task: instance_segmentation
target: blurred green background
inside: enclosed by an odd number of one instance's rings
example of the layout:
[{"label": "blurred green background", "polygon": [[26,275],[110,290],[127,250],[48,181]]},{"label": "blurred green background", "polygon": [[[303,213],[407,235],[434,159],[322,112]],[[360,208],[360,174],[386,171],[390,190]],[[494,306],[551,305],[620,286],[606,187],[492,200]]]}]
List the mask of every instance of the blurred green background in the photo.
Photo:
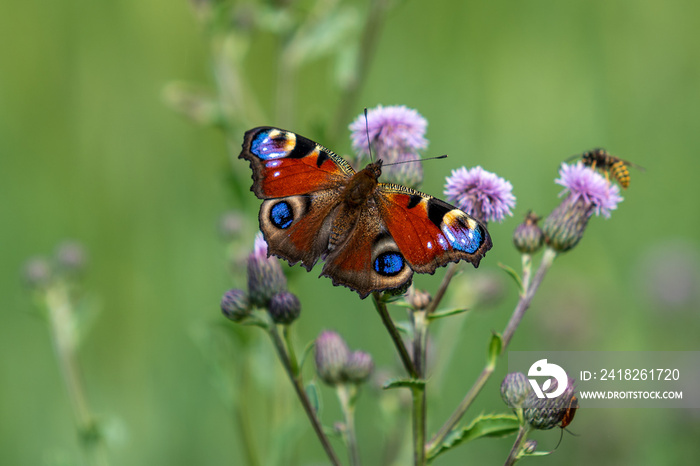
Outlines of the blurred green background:
[{"label": "blurred green background", "polygon": [[[187,81],[214,89],[209,42],[189,2],[164,0],[95,2],[78,0],[5,2],[0,15],[0,219],[0,294],[5,302],[0,335],[0,465],[75,464],[81,457],[67,396],[53,355],[46,323],[38,317],[19,274],[27,257],[51,254],[61,241],[72,238],[84,244],[91,260],[84,284],[100,313],[80,352],[90,404],[106,428],[112,464],[242,465],[240,434],[219,384],[206,341],[222,329],[219,300],[225,289],[246,285],[230,278],[226,246],[216,230],[223,211],[239,208],[253,227],[260,202],[248,191],[250,171],[218,129],[193,124],[164,105],[163,90],[171,80]],[[512,343],[510,350],[698,350],[700,261],[699,240],[700,5],[691,0],[428,2],[411,0],[396,6],[387,16],[356,108],[401,104],[417,109],[428,121],[429,155],[450,154],[448,161],[427,163],[423,190],[438,196],[452,167],[480,165],[512,181],[518,202],[514,217],[490,227],[495,246],[478,270],[467,269],[458,283],[485,283],[499,295],[459,322],[463,326],[443,384],[431,387],[429,431],[437,430],[481,369],[490,330],[502,330],[518,295],[496,264],[519,266],[519,256],[511,245],[511,233],[529,208],[545,216],[558,204],[557,167],[565,157],[600,146],[647,169],[635,171],[624,201],[609,220],[594,217],[580,246],[557,260]],[[699,454],[700,414],[697,410],[581,410],[557,452],[549,458],[526,460],[533,464],[620,465],[682,464]],[[370,302],[298,268],[289,270],[290,288],[300,296],[304,307],[295,333],[300,348],[327,327],[340,331],[352,347],[372,352],[379,368],[397,366],[390,343]],[[351,151],[347,132],[331,143],[320,138],[340,99],[332,86],[337,61],[327,56],[311,62],[298,77],[292,120],[249,121],[250,125],[280,125],[313,138],[344,155]],[[259,384],[279,385],[284,393],[251,400],[263,417],[299,416],[287,429],[299,437],[296,449],[284,451],[282,464],[325,464],[325,457],[280,374],[264,375],[279,364],[268,354],[268,342],[259,337]],[[266,109],[274,106],[277,77],[273,39],[261,33],[241,69]],[[509,439],[477,441],[447,454],[435,464],[502,464],[513,440]],[[366,464],[381,464],[382,436],[373,420],[377,393],[365,389],[358,412],[360,447]],[[483,412],[506,412],[497,390],[508,364],[505,358],[467,418]],[[281,433],[256,417],[251,430],[261,448]],[[331,426],[338,414],[331,392],[324,389],[324,421]],[[555,430],[534,435],[544,449],[553,448],[560,434]],[[434,290],[442,274],[415,278],[419,287]],[[241,354],[231,353],[231,378],[238,380]],[[350,3],[362,20],[368,2]],[[268,399],[282,400],[283,411],[271,412]],[[237,334],[260,337],[258,329],[247,327]],[[252,226],[243,242],[252,245]]]}]

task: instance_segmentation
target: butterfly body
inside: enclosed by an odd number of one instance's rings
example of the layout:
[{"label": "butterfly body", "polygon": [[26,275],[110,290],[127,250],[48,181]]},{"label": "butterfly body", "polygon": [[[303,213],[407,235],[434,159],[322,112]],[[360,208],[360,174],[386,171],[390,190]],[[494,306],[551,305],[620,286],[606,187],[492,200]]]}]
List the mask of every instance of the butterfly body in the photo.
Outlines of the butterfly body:
[{"label": "butterfly body", "polygon": [[344,285],[358,292],[363,299],[372,292],[405,287],[411,283],[413,272],[433,274],[437,267],[461,260],[467,260],[476,266],[492,245],[487,229],[476,219],[445,202],[404,186],[379,182],[382,170],[382,161],[372,162],[358,173],[343,159],[317,143],[291,132],[271,127],[259,127],[246,132],[240,157],[249,161],[253,172],[253,192],[263,200],[259,216],[260,227],[267,242],[269,252],[294,264],[299,262],[309,271],[320,258],[325,260],[321,275],[330,277],[335,285]]}]

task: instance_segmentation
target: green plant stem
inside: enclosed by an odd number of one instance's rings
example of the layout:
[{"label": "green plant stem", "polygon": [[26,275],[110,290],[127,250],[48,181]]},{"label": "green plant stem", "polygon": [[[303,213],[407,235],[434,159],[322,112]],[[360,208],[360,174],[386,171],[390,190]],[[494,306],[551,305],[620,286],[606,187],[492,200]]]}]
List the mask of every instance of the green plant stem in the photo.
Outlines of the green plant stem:
[{"label": "green plant stem", "polygon": [[422,466],[426,464],[426,406],[425,385],[411,387],[412,395],[412,423],[413,435],[414,457],[414,466]]},{"label": "green plant stem", "polygon": [[271,321],[267,329],[280,360],[296,392],[317,436],[329,459],[334,466],[338,466],[341,464],[327,437],[303,386],[301,374],[293,371],[291,360],[276,325]]},{"label": "green plant stem", "polygon": [[531,276],[532,266],[532,258],[531,254],[523,253],[521,257],[522,267],[522,289],[521,294],[525,294],[529,288]]},{"label": "green plant stem", "polygon": [[[426,388],[425,384],[421,384],[412,386],[413,409],[412,413],[413,425],[414,465],[418,466],[422,466],[426,464],[426,429],[427,407]],[[413,360],[416,371],[419,378],[424,379],[426,369],[425,365],[427,360],[427,331],[428,327],[427,312],[415,310],[412,313],[412,320],[414,332],[413,339]]]},{"label": "green plant stem", "polygon": [[337,386],[337,393],[343,413],[345,421],[345,428],[344,432],[350,460],[351,466],[359,466],[361,464],[356,436],[354,415],[355,411],[355,400],[357,388],[355,385],[341,384]]},{"label": "green plant stem", "polygon": [[[501,355],[505,351],[522,319],[543,279],[556,257],[556,252],[549,248],[546,248],[541,261],[537,272],[526,292],[520,298],[502,335],[502,346]],[[495,366],[487,363],[475,382],[459,405],[450,417],[440,429],[428,446],[428,455],[438,447],[455,427],[471,405],[494,371]]]},{"label": "green plant stem", "polygon": [[449,285],[456,274],[459,267],[457,263],[450,263],[448,266],[445,274],[438,290],[435,294],[427,309],[427,315],[432,314],[436,310],[443,298]]},{"label": "green plant stem", "polygon": [[519,457],[519,452],[521,451],[523,443],[524,443],[527,437],[528,429],[526,426],[521,425],[515,440],[512,448],[503,466],[512,466],[518,461]]},{"label": "green plant stem", "polygon": [[386,304],[381,300],[380,293],[374,292],[372,295],[374,305],[378,312],[383,323],[387,329],[398,352],[404,366],[410,377],[415,378],[419,377],[413,362],[405,346],[401,337],[388,312]]},{"label": "green plant stem", "polygon": [[76,326],[73,308],[66,284],[59,282],[49,288],[46,293],[45,298],[53,346],[61,373],[70,399],[73,413],[83,448],[89,464],[96,466],[105,466],[109,464],[103,437],[89,407],[86,396],[76,352],[77,341]]},{"label": "green plant stem", "polygon": [[532,282],[528,286],[526,294],[519,300],[509,321],[502,335],[503,347],[503,351],[505,351],[522,319],[530,305],[531,301],[556,257],[557,253],[552,248],[546,248],[536,274]]}]

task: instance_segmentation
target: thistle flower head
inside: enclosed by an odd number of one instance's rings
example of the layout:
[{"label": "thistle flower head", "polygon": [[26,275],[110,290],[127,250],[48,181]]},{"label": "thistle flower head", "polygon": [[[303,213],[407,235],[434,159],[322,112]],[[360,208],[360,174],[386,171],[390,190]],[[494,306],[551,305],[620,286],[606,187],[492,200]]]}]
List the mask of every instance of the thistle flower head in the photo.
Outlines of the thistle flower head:
[{"label": "thistle flower head", "polygon": [[274,295],[286,289],[286,279],[278,259],[274,257],[268,257],[268,251],[267,244],[263,238],[262,233],[258,233],[255,239],[253,252],[249,255],[247,263],[248,289],[248,294],[250,302],[255,305],[263,307],[267,306]]},{"label": "thistle flower head", "polygon": [[252,313],[249,306],[248,298],[244,290],[236,289],[231,289],[224,294],[221,301],[221,309],[224,316],[235,322],[239,322]]},{"label": "thistle flower head", "polygon": [[534,452],[536,450],[538,443],[537,441],[533,439],[529,439],[524,443],[523,448],[523,452],[530,454]]},{"label": "thistle flower head", "polygon": [[342,383],[345,377],[344,372],[350,353],[348,346],[342,337],[337,333],[333,331],[323,331],[317,338],[315,342],[315,358],[318,375],[323,381],[332,386]]},{"label": "thistle flower head", "polygon": [[562,202],[546,219],[542,228],[546,243],[557,252],[565,252],[576,246],[582,237],[588,222],[593,213],[609,217],[611,210],[617,209],[617,204],[623,199],[619,195],[619,188],[615,185],[608,182],[605,178],[595,171],[580,162],[574,165],[561,164],[560,177],[554,181],[566,188],[559,195],[569,194]]},{"label": "thistle flower head", "polygon": [[515,205],[516,198],[513,196],[511,183],[493,173],[487,171],[478,166],[468,170],[464,167],[452,171],[452,175],[447,178],[444,192],[449,201],[453,202],[457,207],[482,221],[502,221],[506,215],[512,216],[511,210]]},{"label": "thistle flower head", "polygon": [[609,218],[612,210],[617,209],[617,204],[623,200],[620,194],[619,187],[605,179],[601,174],[580,162],[574,165],[562,164],[559,173],[560,177],[554,181],[566,188],[559,194],[562,196],[568,192],[575,202],[580,198],[587,204],[592,206],[596,214]]},{"label": "thistle flower head", "polygon": [[[567,386],[564,392],[556,398],[538,398],[537,394],[532,390],[523,403],[523,416],[530,426],[536,429],[547,430],[559,425],[567,414],[567,412],[575,401],[574,379],[568,378]],[[557,382],[555,379],[549,391],[550,392],[557,389]]]},{"label": "thistle flower head", "polygon": [[299,317],[301,309],[301,305],[297,296],[288,291],[282,291],[272,296],[268,311],[273,321],[278,324],[283,324],[287,325],[291,323]]},{"label": "thistle flower head", "polygon": [[34,257],[26,261],[23,268],[23,277],[26,284],[31,288],[44,288],[49,284],[53,277],[53,270],[48,260],[43,257]]},{"label": "thistle flower head", "polygon": [[520,372],[508,373],[502,383],[500,388],[502,398],[508,407],[515,409],[521,408],[525,400],[532,391],[532,388],[526,375]]},{"label": "thistle flower head", "polygon": [[385,180],[414,187],[418,186],[424,177],[421,162],[399,163],[418,158],[418,151],[426,148],[428,142],[424,137],[427,125],[427,121],[415,110],[402,106],[391,106],[385,107],[381,106],[368,110],[366,122],[364,114],[359,115],[350,126],[353,149],[361,156],[369,154],[369,143],[377,157],[386,163],[383,172]]},{"label": "thistle flower head", "polygon": [[[427,147],[428,142],[424,137],[427,126],[427,120],[420,115],[416,110],[410,109],[405,106],[379,106],[368,110],[366,123],[364,114],[359,115],[350,126],[353,149],[364,154],[369,154],[368,143],[370,140],[379,154],[380,149],[398,149],[414,153]],[[369,140],[366,129],[366,124],[369,132]]]},{"label": "thistle flower head", "polygon": [[343,373],[346,380],[351,383],[359,384],[365,382],[370,376],[373,370],[374,366],[372,358],[367,352],[359,351],[353,351],[349,356],[345,365]]},{"label": "thistle flower head", "polygon": [[69,273],[78,273],[82,272],[86,265],[87,261],[87,254],[83,245],[76,241],[65,241],[59,245],[56,251],[56,262],[61,269]]},{"label": "thistle flower head", "polygon": [[418,290],[414,288],[410,288],[406,299],[409,305],[415,310],[419,310],[419,311],[427,309],[430,304],[432,300],[432,296],[429,292],[422,290]]},{"label": "thistle flower head", "polygon": [[523,223],[516,227],[513,237],[515,247],[523,254],[531,254],[537,251],[542,247],[543,241],[543,234],[541,229],[536,223],[541,219],[531,211],[529,211]]}]

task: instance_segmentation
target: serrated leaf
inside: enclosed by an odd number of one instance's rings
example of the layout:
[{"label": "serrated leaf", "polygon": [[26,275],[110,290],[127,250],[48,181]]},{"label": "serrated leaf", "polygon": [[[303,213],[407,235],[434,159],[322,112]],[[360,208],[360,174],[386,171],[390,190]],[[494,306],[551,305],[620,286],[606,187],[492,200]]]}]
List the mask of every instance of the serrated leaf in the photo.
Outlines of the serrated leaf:
[{"label": "serrated leaf", "polygon": [[383,389],[403,388],[407,388],[420,387],[425,386],[426,382],[424,379],[392,379],[383,384]]},{"label": "serrated leaf", "polygon": [[494,414],[490,415],[482,415],[474,419],[468,426],[455,430],[446,437],[444,441],[429,453],[429,459],[431,460],[450,449],[467,442],[481,438],[497,438],[511,435],[517,432],[520,426],[517,417],[513,415],[501,414]]},{"label": "serrated leaf", "polygon": [[501,335],[498,333],[493,333],[489,345],[487,363],[488,367],[495,368],[497,360],[500,355],[502,351],[503,344]]},{"label": "serrated leaf", "polygon": [[518,288],[520,294],[524,294],[524,286],[521,278],[517,272],[511,267],[506,265],[499,262],[498,266],[502,269],[515,281]]},{"label": "serrated leaf", "polygon": [[429,320],[434,320],[449,316],[456,315],[469,311],[469,309],[452,309],[454,310],[441,311],[432,313],[428,317]]}]

